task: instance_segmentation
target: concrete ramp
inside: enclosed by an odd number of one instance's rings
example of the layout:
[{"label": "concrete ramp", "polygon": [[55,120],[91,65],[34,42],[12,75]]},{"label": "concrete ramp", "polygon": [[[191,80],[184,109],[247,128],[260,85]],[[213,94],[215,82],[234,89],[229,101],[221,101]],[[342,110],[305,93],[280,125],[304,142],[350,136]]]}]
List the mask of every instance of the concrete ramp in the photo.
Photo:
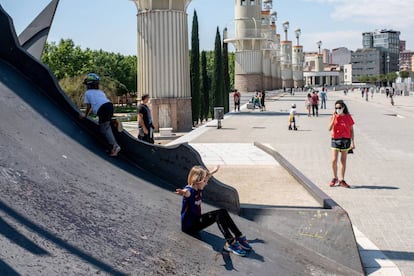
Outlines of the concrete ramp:
[{"label": "concrete ramp", "polygon": [[[118,137],[125,151],[118,159],[110,158],[103,152],[100,138],[95,135],[97,125],[91,121],[79,121],[77,110],[62,92],[48,69],[36,61],[19,46],[10,19],[0,6],[0,31],[2,38],[0,51],[0,179],[0,275],[227,275],[235,273],[242,275],[364,275],[361,266],[342,262],[313,249],[313,245],[298,240],[278,229],[289,227],[287,222],[284,227],[263,220],[263,225],[234,215],[235,222],[251,241],[255,250],[247,257],[243,258],[221,251],[224,241],[216,226],[210,227],[198,237],[192,237],[180,232],[179,213],[181,199],[173,193],[176,187],[185,184],[185,176],[191,166],[199,163],[199,158],[188,145],[166,148],[144,144],[122,132]],[[237,192],[221,183],[212,181],[209,192],[220,206],[228,206],[234,211],[239,211]],[[279,221],[287,220],[290,214],[279,214]],[[303,217],[292,216],[296,223],[303,223]],[[216,207],[206,204],[203,211],[209,211]],[[354,247],[348,249],[356,256]]]}]

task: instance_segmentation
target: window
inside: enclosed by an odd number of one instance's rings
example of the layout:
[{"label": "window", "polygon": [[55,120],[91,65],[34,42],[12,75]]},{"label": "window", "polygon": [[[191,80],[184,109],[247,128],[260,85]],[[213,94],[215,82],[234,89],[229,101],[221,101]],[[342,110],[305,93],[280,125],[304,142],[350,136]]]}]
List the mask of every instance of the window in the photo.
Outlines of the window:
[{"label": "window", "polygon": [[250,6],[255,6],[255,0],[250,0]]},{"label": "window", "polygon": [[246,0],[241,0],[241,6],[246,6]]}]

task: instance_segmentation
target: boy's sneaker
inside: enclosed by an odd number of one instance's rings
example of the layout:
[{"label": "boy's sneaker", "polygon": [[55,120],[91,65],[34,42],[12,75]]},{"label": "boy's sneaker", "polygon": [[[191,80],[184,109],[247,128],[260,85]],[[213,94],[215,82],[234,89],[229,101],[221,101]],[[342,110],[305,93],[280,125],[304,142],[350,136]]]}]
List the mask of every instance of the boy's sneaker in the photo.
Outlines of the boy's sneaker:
[{"label": "boy's sneaker", "polygon": [[249,243],[245,236],[241,236],[236,239],[237,241],[244,250],[248,251],[252,250],[252,248]]},{"label": "boy's sneaker", "polygon": [[351,186],[344,181],[346,180],[341,180],[339,183],[339,185],[345,188],[351,188]]},{"label": "boy's sneaker", "polygon": [[224,250],[228,251],[240,256],[245,256],[247,254],[245,250],[242,247],[237,241],[235,241],[231,244],[230,245],[227,241],[224,247]]},{"label": "boy's sneaker", "polygon": [[337,178],[333,178],[329,184],[330,187],[333,187],[337,184],[338,180]]},{"label": "boy's sneaker", "polygon": [[116,157],[120,151],[121,149],[122,148],[118,145],[115,145],[113,149],[110,154],[111,157]]}]

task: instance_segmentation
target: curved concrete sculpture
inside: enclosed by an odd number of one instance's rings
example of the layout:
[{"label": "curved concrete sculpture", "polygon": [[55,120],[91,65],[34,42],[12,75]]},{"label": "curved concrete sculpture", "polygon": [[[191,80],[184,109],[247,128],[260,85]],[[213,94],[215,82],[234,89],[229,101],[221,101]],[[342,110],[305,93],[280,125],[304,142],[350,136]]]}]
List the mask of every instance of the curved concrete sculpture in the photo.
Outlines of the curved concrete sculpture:
[{"label": "curved concrete sculpture", "polygon": [[[36,60],[31,56],[19,45],[11,20],[1,8],[0,29],[2,36],[2,42],[0,46],[0,58],[11,64],[35,84],[40,87],[44,97],[54,101],[71,120],[94,139],[103,143],[102,137],[98,135],[99,131],[98,125],[94,122],[90,120],[80,120],[78,109],[65,94],[60,87],[57,80],[46,66]],[[134,165],[146,170],[177,187],[183,187],[186,183],[188,173],[192,166],[197,165],[203,165],[199,154],[187,144],[170,147],[152,145],[139,141],[125,131],[120,133],[116,137],[122,148],[121,158],[126,158]],[[239,213],[239,199],[237,191],[233,188],[222,183],[213,177],[207,187],[206,200],[231,211],[235,213]]]}]

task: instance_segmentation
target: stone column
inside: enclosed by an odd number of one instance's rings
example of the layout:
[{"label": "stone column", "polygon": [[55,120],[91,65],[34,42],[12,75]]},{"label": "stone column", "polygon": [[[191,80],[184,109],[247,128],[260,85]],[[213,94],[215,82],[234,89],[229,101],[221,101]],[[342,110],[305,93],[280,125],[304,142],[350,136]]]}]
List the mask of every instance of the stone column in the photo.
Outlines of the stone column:
[{"label": "stone column", "polygon": [[134,0],[138,9],[138,63],[137,67],[138,81],[137,91],[139,100],[143,94],[149,94],[151,98],[151,102],[150,106],[152,113],[155,128],[171,128],[175,131],[186,131],[191,130],[192,126],[190,79],[188,37],[188,23],[186,10],[191,0],[172,0],[162,1],[140,0]]}]

